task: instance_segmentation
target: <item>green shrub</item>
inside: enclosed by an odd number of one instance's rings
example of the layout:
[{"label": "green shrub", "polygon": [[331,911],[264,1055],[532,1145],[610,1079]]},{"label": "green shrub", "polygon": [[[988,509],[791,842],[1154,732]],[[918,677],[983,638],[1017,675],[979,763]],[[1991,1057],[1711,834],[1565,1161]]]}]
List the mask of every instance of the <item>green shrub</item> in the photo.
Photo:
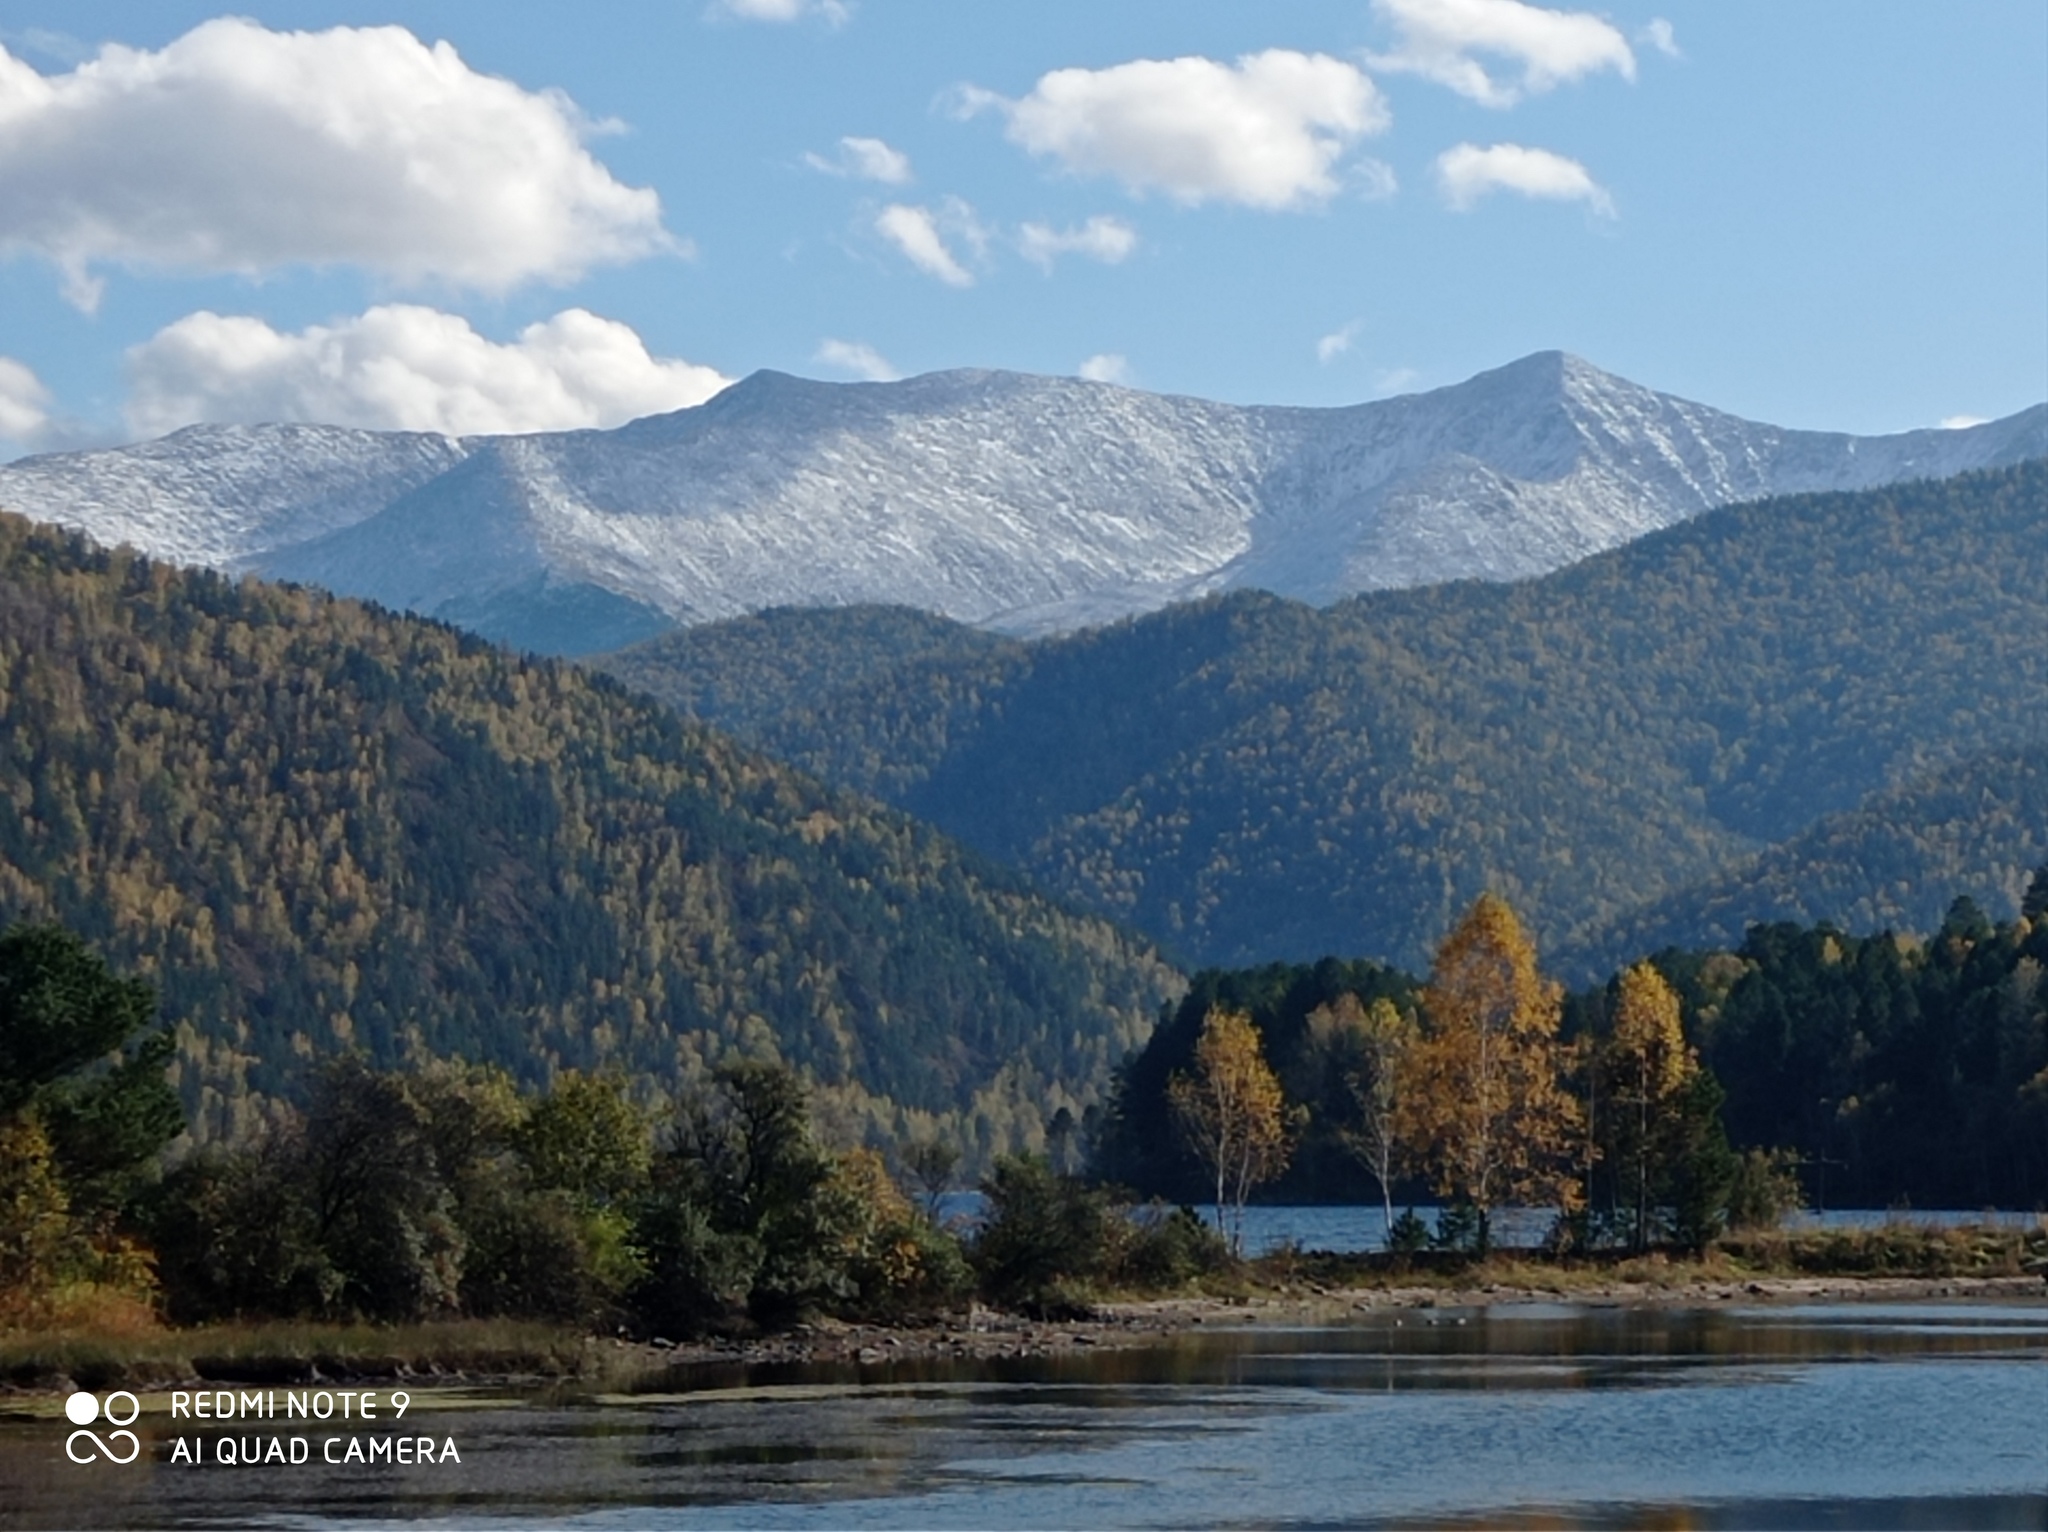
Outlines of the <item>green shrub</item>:
[{"label": "green shrub", "polygon": [[989,1208],[970,1255],[984,1293],[996,1303],[1049,1314],[1078,1308],[1087,1286],[1102,1276],[1109,1250],[1111,1213],[1107,1193],[1078,1179],[1055,1173],[1041,1156],[1000,1158],[981,1187]]},{"label": "green shrub", "polygon": [[1753,1148],[1742,1155],[1735,1166],[1727,1195],[1728,1225],[1738,1231],[1766,1230],[1776,1228],[1786,1215],[1803,1206],[1803,1194],[1795,1170],[1796,1157],[1792,1151],[1783,1149],[1769,1150]]},{"label": "green shrub", "polygon": [[1170,1207],[1156,1200],[1127,1213],[1112,1271],[1114,1282],[1142,1289],[1164,1290],[1181,1287],[1194,1278],[1228,1268],[1232,1261],[1225,1238],[1188,1206]]}]

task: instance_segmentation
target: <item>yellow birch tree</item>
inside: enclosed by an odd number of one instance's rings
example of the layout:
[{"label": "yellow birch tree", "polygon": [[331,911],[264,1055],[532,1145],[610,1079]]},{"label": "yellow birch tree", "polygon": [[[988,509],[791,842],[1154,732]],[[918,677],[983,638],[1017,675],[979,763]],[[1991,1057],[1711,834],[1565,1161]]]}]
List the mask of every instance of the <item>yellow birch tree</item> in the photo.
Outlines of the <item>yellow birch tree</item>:
[{"label": "yellow birch tree", "polygon": [[1612,1031],[1606,1050],[1607,1095],[1616,1113],[1619,1145],[1629,1173],[1635,1202],[1631,1244],[1639,1252],[1648,1244],[1652,1188],[1663,1167],[1665,1145],[1682,1110],[1685,1093],[1700,1069],[1697,1057],[1683,1037],[1679,997],[1655,966],[1644,960],[1621,975]]},{"label": "yellow birch tree", "polygon": [[1382,996],[1366,1007],[1355,994],[1347,992],[1310,1013],[1307,1027],[1319,1051],[1346,1064],[1343,1079],[1354,1116],[1341,1132],[1343,1142],[1363,1162],[1381,1192],[1386,1229],[1392,1230],[1391,1187],[1396,1164],[1402,1160],[1400,1081],[1407,1053],[1419,1037],[1415,1019]]},{"label": "yellow birch tree", "polygon": [[1285,1168],[1291,1152],[1284,1095],[1278,1080],[1264,1058],[1259,1033],[1249,1014],[1217,1008],[1207,1014],[1196,1049],[1194,1075],[1175,1072],[1168,1082],[1169,1103],[1187,1141],[1214,1175],[1218,1225],[1227,1233],[1234,1254],[1243,1255],[1243,1212],[1252,1188],[1278,1176]]},{"label": "yellow birch tree", "polygon": [[1534,947],[1508,903],[1490,892],[1481,896],[1439,946],[1423,999],[1426,1030],[1408,1054],[1400,1085],[1402,1134],[1430,1171],[1438,1192],[1468,1205],[1478,1214],[1480,1247],[1487,1248],[1492,1210],[1508,1203],[1559,1203],[1569,1211],[1578,1199],[1578,1187],[1566,1166],[1583,1118],[1577,1102],[1561,1084],[1562,1051],[1557,1040],[1563,992],[1538,972]]}]

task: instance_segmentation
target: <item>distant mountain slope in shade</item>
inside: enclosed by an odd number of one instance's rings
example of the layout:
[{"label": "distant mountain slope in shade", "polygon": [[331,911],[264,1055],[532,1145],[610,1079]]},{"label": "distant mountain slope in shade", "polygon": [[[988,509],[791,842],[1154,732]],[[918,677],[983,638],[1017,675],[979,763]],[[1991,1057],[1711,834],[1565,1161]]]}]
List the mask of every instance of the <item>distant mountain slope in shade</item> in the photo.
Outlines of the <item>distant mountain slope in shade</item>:
[{"label": "distant mountain slope in shade", "polygon": [[1550,351],[1436,391],[1338,409],[1240,407],[1068,379],[969,370],[882,384],[830,384],[759,372],[698,407],[609,430],[456,440],[298,427],[194,428],[143,447],[39,458],[0,468],[0,505],[163,557],[299,580],[455,621],[502,640],[557,653],[607,649],[662,629],[775,607],[892,603],[1021,634],[1070,630],[1219,590],[1258,588],[1320,605],[1359,591],[1536,576],[1722,504],[1774,494],[1860,488],[2048,455],[2048,404],[1974,429],[1864,438],[1762,426],[1626,382],[1574,357]]},{"label": "distant mountain slope in shade", "polygon": [[[1459,908],[1490,886],[1528,913],[1548,950],[1580,950],[1636,910],[1727,874],[1759,851],[1950,765],[2048,740],[2048,463],[1943,480],[1726,507],[1535,581],[1371,593],[1319,610],[1263,594],[1236,593],[1056,640],[946,650],[938,628],[897,661],[872,637],[873,613],[778,614],[668,634],[607,663],[655,692],[682,697],[826,779],[877,792],[1075,899],[1133,922],[1193,965],[1360,953],[1419,968]],[[781,672],[757,651],[777,631],[789,641]],[[1943,886],[1969,883],[1971,868],[1944,868]]]},{"label": "distant mountain slope in shade", "polygon": [[1806,925],[1826,921],[1860,935],[1887,929],[1922,934],[1937,930],[1953,897],[1968,893],[1995,921],[2013,918],[2032,873],[2048,861],[2048,736],[2030,746],[1981,754],[1872,794],[1854,809],[1832,815],[1701,883],[1667,896],[1624,918],[1563,960],[1588,970],[1606,969],[1668,946],[1736,948],[1751,924],[1785,921]]},{"label": "distant mountain slope in shade", "polygon": [[531,1080],[560,1067],[619,1067],[654,1092],[736,1050],[777,1052],[829,1086],[842,1114],[946,1113],[985,1148],[1019,1147],[1061,1103],[1080,1110],[1180,981],[1148,946],[1095,917],[1074,914],[900,812],[818,784],[612,683],[553,661],[522,660],[450,628],[323,595],[173,569],[0,515],[0,920],[59,918],[154,979],[183,1027],[181,1083],[211,1130],[227,1126],[246,1088],[276,1092],[304,1057],[353,1045],[388,1063],[419,1049],[502,1065]]}]

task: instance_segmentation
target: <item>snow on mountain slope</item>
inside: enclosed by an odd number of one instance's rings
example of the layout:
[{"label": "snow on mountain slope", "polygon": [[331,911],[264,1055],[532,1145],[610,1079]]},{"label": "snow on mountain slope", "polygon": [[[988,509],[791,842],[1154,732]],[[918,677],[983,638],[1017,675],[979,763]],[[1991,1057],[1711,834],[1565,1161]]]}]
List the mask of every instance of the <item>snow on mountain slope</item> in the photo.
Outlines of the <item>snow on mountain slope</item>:
[{"label": "snow on mountain slope", "polygon": [[0,469],[0,504],[172,558],[259,570],[473,623],[503,638],[574,652],[613,630],[719,618],[774,605],[895,602],[1022,633],[1087,625],[1218,588],[1253,586],[1320,603],[1367,588],[1533,576],[1727,502],[1815,489],[1858,488],[2048,455],[2048,405],[1974,429],[1870,438],[1781,430],[1653,392],[1554,351],[1535,355],[1447,389],[1341,409],[1245,408],[1067,379],[962,370],[886,384],[827,384],[760,372],[695,408],[602,431],[454,440],[306,427],[195,428],[142,447],[28,460]]},{"label": "snow on mountain slope", "polygon": [[0,466],[0,506],[84,530],[106,545],[124,543],[168,561],[236,570],[262,566],[266,555],[371,517],[403,492],[443,474],[468,454],[467,444],[445,436],[308,425],[191,426],[160,439],[122,448],[31,457]]}]

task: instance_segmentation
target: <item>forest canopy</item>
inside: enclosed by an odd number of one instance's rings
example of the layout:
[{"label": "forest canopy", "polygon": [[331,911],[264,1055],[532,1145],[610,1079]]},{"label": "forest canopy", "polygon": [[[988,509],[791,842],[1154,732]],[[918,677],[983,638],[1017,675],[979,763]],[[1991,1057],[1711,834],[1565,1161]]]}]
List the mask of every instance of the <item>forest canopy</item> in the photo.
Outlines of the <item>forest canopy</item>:
[{"label": "forest canopy", "polygon": [[380,1068],[433,1055],[497,1065],[535,1086],[568,1069],[621,1071],[649,1092],[704,1075],[730,1053],[775,1057],[807,1072],[852,1138],[944,1124],[982,1154],[1035,1146],[1060,1108],[1078,1115],[1180,980],[1152,950],[1099,918],[1074,914],[897,810],[818,784],[598,675],[511,654],[445,626],[301,589],[176,569],[0,515],[0,923],[61,921],[160,992],[177,1037],[172,1071],[202,1139],[249,1131],[310,1057],[355,1050]]},{"label": "forest canopy", "polygon": [[1087,906],[1129,921],[1189,963],[1240,965],[1358,950],[1417,968],[1460,910],[1487,888],[1511,899],[1572,982],[1588,982],[1638,954],[1642,943],[1739,943],[1746,919],[1775,918],[1931,929],[1958,888],[2007,917],[2048,844],[2039,754],[2048,741],[2048,462],[1855,493],[1801,495],[1717,510],[1538,580],[1369,593],[1320,610],[1257,592],[1237,592],[1094,630],[1024,645],[879,610],[774,614],[673,633],[602,663],[826,779],[884,796]]}]

